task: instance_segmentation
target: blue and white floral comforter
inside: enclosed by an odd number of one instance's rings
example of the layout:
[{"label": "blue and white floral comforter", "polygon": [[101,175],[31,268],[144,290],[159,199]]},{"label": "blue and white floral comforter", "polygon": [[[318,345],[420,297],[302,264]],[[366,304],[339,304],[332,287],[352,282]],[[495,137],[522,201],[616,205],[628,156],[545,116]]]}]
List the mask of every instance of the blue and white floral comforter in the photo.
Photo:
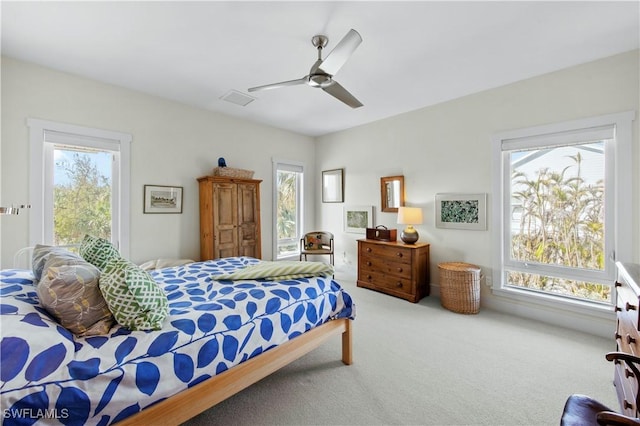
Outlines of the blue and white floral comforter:
[{"label": "blue and white floral comforter", "polygon": [[168,295],[170,313],[161,331],[129,331],[116,325],[107,336],[77,337],[54,321],[39,304],[31,272],[26,270],[0,270],[0,391],[3,425],[21,424],[108,425],[136,413],[144,408],[209,378],[333,318],[354,318],[355,312],[350,296],[331,278],[306,278],[276,282],[261,280],[213,281],[210,275],[233,271],[259,261],[248,256],[195,263],[150,272]]}]

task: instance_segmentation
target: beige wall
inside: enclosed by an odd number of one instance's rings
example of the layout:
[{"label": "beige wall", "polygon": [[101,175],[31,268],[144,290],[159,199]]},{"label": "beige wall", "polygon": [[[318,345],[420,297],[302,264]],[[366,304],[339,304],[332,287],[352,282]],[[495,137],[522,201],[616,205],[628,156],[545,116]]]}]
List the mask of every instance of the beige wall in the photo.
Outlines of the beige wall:
[{"label": "beige wall", "polygon": [[[395,214],[380,212],[379,177],[400,174],[405,175],[406,205],[424,208],[425,223],[417,227],[422,241],[431,243],[431,280],[437,292],[438,277],[437,264],[444,261],[464,261],[480,265],[486,274],[491,272],[492,258],[491,202],[492,198],[491,137],[495,132],[631,110],[639,111],[639,55],[638,50],[475,94],[366,125],[318,138],[316,148],[318,170],[345,167],[345,205],[373,205],[375,209],[375,224],[400,229]],[[489,193],[488,217],[489,229],[485,231],[467,231],[435,228],[434,195],[443,192],[472,193]],[[640,261],[640,232],[638,227],[640,206],[638,122],[636,118],[633,139],[633,176],[627,177],[633,181],[633,229],[627,230],[634,234],[633,259]],[[335,259],[343,270],[355,274],[357,266],[356,240],[359,235],[337,232],[336,247],[338,254]],[[320,203],[318,228],[342,231],[342,205]],[[489,287],[482,285],[482,302],[485,306],[498,303],[498,299],[491,294]]]},{"label": "beige wall", "polygon": [[[29,152],[27,118],[36,118],[133,134],[131,153],[131,231],[130,258],[136,262],[162,257],[182,257],[199,259],[199,225],[197,177],[209,174],[220,156],[225,157],[229,166],[255,170],[255,178],[264,180],[261,186],[262,199],[261,214],[264,259],[271,259],[272,213],[272,157],[305,163],[311,176],[315,175],[313,138],[241,120],[136,92],[63,73],[3,57],[1,70],[2,106],[1,182],[0,203],[5,204],[29,202]],[[183,214],[173,215],[143,214],[143,184],[175,185],[184,187]],[[15,216],[0,216],[1,268],[11,267],[14,253],[20,248],[28,245],[28,213]],[[305,190],[311,200],[315,199],[313,181],[308,179]],[[312,205],[307,209],[306,222],[313,223],[315,210]]]},{"label": "beige wall", "polygon": [[[256,178],[264,179],[262,190],[263,258],[271,259],[272,215],[271,157],[305,162],[310,178],[306,180],[305,189],[310,201],[306,206],[306,224],[336,233],[336,266],[343,273],[355,275],[357,265],[356,240],[362,236],[343,232],[343,205],[369,205],[374,207],[374,224],[397,228],[395,213],[380,213],[379,177],[404,174],[407,205],[424,207],[425,223],[417,227],[422,240],[431,243],[431,280],[437,294],[438,262],[455,260],[476,263],[491,275],[492,231],[466,231],[435,228],[434,195],[440,192],[483,192],[489,194],[488,220],[491,224],[492,177],[491,162],[491,137],[495,132],[631,110],[639,111],[639,54],[638,50],[497,88],[315,139],[229,117],[6,58],[2,58],[2,127],[0,204],[27,202],[29,153],[26,119],[31,117],[129,133],[133,134],[131,197],[131,259],[138,262],[159,257],[199,257],[197,176],[208,174],[219,156],[225,156],[229,165],[256,170]],[[142,189],[144,184],[180,185],[185,187],[184,213],[180,215],[143,215],[142,210]],[[0,216],[1,267],[10,267],[14,252],[28,243],[28,215]],[[633,230],[633,259],[640,263],[640,150],[638,146],[638,122],[636,118],[633,139]],[[513,313],[566,323],[560,313],[521,304],[508,303],[491,294],[490,288],[482,285],[482,304]],[[345,203],[320,203],[320,170],[345,167]],[[595,334],[605,329],[610,335],[610,324],[594,325]]]}]

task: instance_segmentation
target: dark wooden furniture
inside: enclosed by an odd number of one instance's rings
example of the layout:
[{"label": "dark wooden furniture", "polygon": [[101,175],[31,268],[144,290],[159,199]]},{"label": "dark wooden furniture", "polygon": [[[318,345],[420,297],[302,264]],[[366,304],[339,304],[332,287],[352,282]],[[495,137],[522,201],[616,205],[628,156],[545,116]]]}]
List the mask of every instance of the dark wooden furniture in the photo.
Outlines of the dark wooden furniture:
[{"label": "dark wooden furniture", "polygon": [[[573,394],[567,400],[565,404],[560,422],[561,426],[587,426],[591,425],[598,426],[640,426],[640,420],[634,415],[627,415],[614,411],[598,401],[585,395],[577,394]],[[611,352],[606,355],[606,359],[615,363],[617,372],[619,366],[629,373],[627,373],[627,379],[633,383],[637,390],[640,364],[640,358],[630,354],[622,352]],[[621,411],[626,412],[629,407],[625,406],[621,401]],[[616,385],[616,389],[619,399],[621,396],[621,388]]]},{"label": "dark wooden furniture", "polygon": [[357,286],[371,289],[402,298],[415,303],[429,294],[430,289],[429,272],[429,251],[430,245],[426,243],[417,243],[409,245],[397,241],[389,242],[365,239],[360,239],[358,243],[358,273]]},{"label": "dark wooden furniture", "polygon": [[614,363],[614,384],[620,407],[620,412],[614,411],[597,401],[587,396],[578,394],[572,395],[566,401],[561,420],[561,426],[608,425],[640,425],[639,412],[640,401],[639,396],[640,380],[640,265],[617,262],[618,276],[615,285],[616,292],[615,310],[617,318],[615,335],[616,345],[616,352],[612,352],[606,355],[606,359]]},{"label": "dark wooden furniture", "polygon": [[201,260],[205,260],[238,256],[248,256],[261,259],[260,197],[260,186],[261,180],[245,179],[215,176],[198,177],[200,198],[200,234]]},{"label": "dark wooden furniture", "polygon": [[[616,282],[616,292],[617,296],[615,308],[617,319],[615,338],[616,338],[617,351],[640,357],[640,323],[639,319],[640,307],[640,265],[623,263],[618,262],[616,265],[618,269],[618,278]],[[615,368],[614,383],[616,387],[620,404],[624,414],[634,417],[638,417],[638,383],[636,377],[629,377],[629,372],[624,363],[617,362]]]}]

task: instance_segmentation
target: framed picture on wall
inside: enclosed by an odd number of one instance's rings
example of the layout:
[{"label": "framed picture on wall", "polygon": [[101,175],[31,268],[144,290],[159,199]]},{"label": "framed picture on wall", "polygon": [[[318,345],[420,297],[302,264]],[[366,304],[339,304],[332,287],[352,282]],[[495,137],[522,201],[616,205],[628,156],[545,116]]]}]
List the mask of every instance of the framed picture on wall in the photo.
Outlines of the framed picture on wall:
[{"label": "framed picture on wall", "polygon": [[334,169],[330,170],[322,171],[322,202],[327,203],[339,203],[344,202],[344,188],[343,173],[344,169]]},{"label": "framed picture on wall", "polygon": [[144,185],[144,213],[182,213],[183,187],[152,185]]},{"label": "framed picture on wall", "polygon": [[435,197],[435,209],[436,227],[441,228],[457,229],[476,230],[487,230],[486,213],[486,209],[487,193],[482,193],[474,194],[438,193]]},{"label": "framed picture on wall", "polygon": [[365,206],[344,206],[344,228],[345,232],[362,234],[366,234],[366,228],[373,228],[373,206],[363,205]]}]

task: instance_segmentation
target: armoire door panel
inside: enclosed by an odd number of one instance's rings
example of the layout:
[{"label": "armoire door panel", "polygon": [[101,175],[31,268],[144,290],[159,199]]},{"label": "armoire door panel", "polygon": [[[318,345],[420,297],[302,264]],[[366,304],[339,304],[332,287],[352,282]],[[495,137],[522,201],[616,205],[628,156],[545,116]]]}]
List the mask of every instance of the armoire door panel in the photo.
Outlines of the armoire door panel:
[{"label": "armoire door panel", "polygon": [[260,200],[259,180],[240,179],[216,176],[206,176],[198,179],[200,188],[200,218],[201,260],[213,259],[223,257],[246,256],[261,258]]}]

